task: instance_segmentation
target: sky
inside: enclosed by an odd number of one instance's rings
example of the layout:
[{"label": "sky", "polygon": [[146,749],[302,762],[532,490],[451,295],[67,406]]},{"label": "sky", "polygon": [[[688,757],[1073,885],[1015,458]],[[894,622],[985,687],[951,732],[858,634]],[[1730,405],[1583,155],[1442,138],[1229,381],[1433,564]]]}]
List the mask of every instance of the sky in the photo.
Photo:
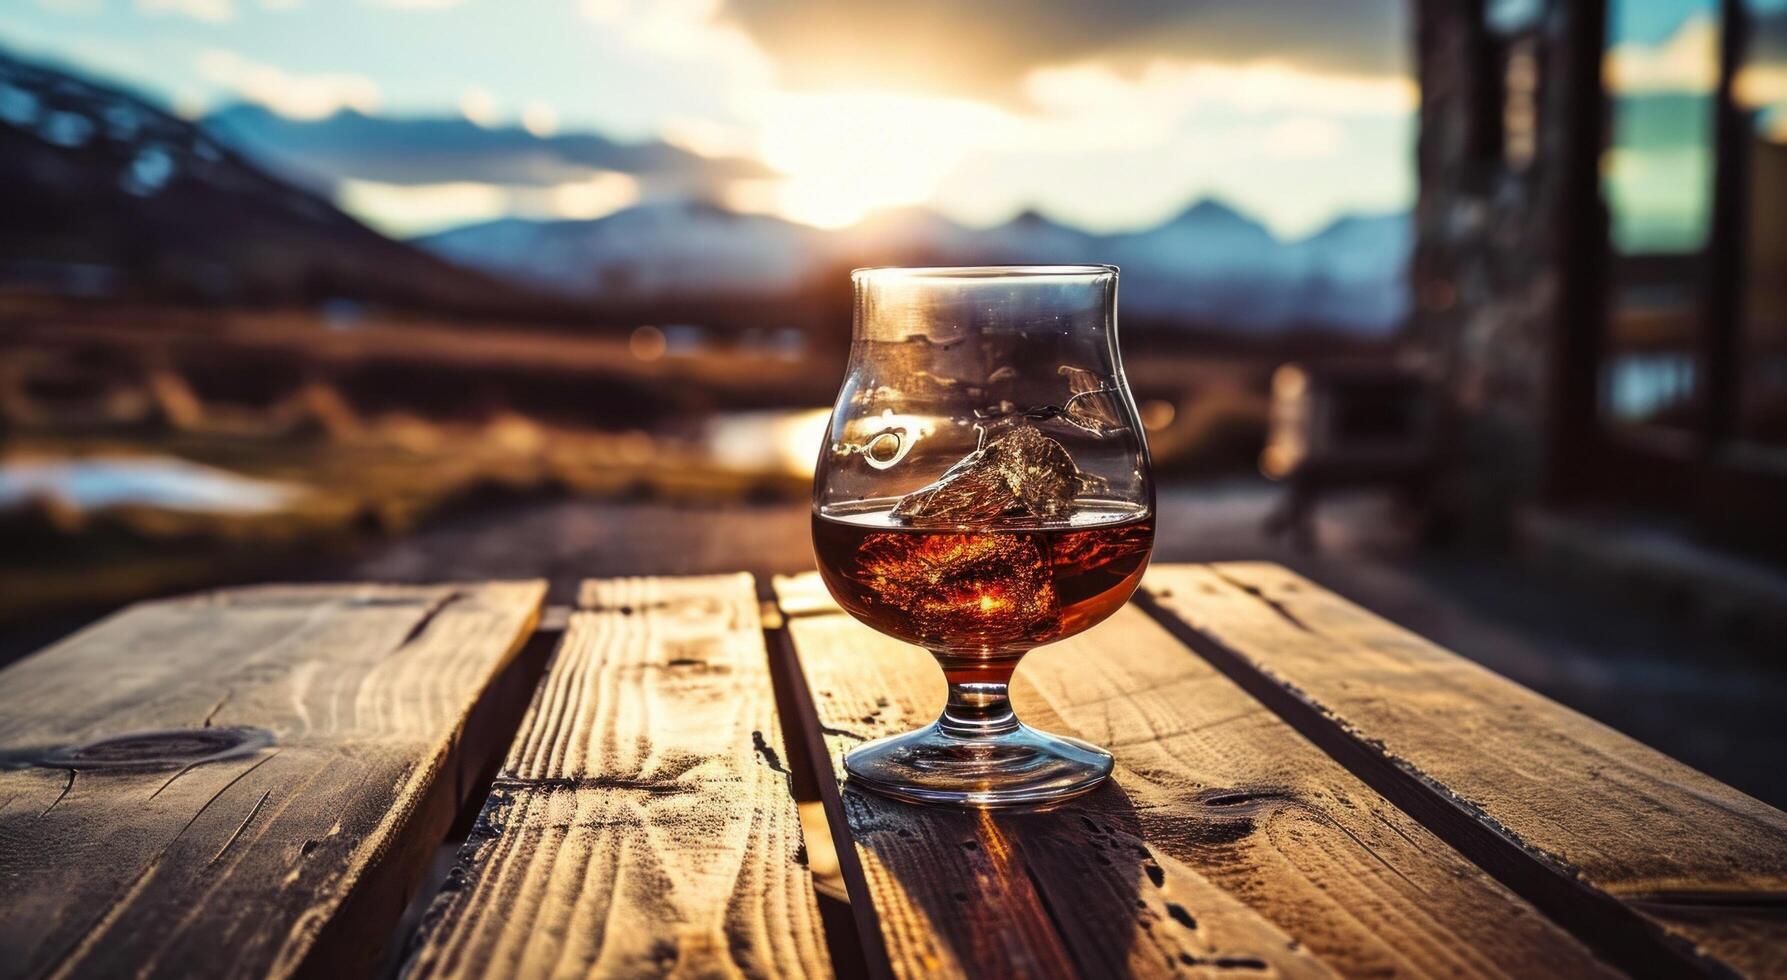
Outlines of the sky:
[{"label": "sky", "polygon": [[[767,170],[721,188],[724,204],[822,226],[846,226],[879,209],[922,204],[970,225],[992,225],[1028,208],[1098,233],[1158,225],[1202,197],[1217,196],[1256,217],[1282,238],[1306,236],[1344,213],[1406,210],[1413,198],[1414,87],[1404,0],[1030,0],[863,0],[848,4],[803,0],[8,0],[0,43],[26,57],[49,58],[137,89],[190,116],[244,100],[296,119],[316,119],[344,109],[386,116],[460,116],[491,127],[520,125],[537,134],[592,132],[627,141],[661,140],[702,155],[759,161]],[[641,198],[630,177],[591,171],[540,193],[460,181],[414,186],[359,180],[340,188],[343,205],[387,229],[417,216],[449,224],[530,200],[543,216],[593,217]]]}]

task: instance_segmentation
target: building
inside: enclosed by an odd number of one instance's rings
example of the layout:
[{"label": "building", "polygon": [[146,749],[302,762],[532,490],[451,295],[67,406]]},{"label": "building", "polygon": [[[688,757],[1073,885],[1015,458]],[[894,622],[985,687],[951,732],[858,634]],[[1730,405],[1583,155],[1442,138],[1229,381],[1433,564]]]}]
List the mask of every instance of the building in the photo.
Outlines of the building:
[{"label": "building", "polygon": [[1420,103],[1413,340],[1444,385],[1460,479],[1452,481],[1453,505],[1480,535],[1537,521],[1544,527],[1644,528],[1689,549],[1787,559],[1787,6],[1770,0],[1414,0]]}]

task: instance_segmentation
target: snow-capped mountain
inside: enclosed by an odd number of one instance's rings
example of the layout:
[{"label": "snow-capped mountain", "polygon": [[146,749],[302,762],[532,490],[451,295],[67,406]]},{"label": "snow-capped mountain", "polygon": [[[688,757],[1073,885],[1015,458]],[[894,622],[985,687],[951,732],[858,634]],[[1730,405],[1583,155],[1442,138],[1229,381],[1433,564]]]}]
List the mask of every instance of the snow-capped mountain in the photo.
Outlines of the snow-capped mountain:
[{"label": "snow-capped mountain", "polygon": [[201,129],[136,95],[0,51],[0,255],[0,277],[90,295],[133,293],[219,299],[312,301],[339,298],[416,303],[499,305],[519,299],[520,291],[493,278],[454,268],[436,256],[377,234],[317,194],[272,175]]},{"label": "snow-capped mountain", "polygon": [[630,299],[668,295],[773,296],[797,290],[822,257],[821,232],[769,216],[741,214],[702,201],[672,200],[641,205],[592,221],[529,221],[509,218],[419,238],[420,245],[450,260],[526,283],[575,295]]},{"label": "snow-capped mountain", "polygon": [[1263,226],[1220,202],[1205,200],[1158,228],[1108,240],[1115,262],[1125,269],[1125,305],[1162,313],[1178,308],[1202,319],[1231,319],[1259,328],[1316,325],[1371,332],[1394,328],[1407,312],[1405,274],[1412,238],[1407,215],[1345,216],[1309,237],[1289,242],[1278,240]]},{"label": "snow-capped mountain", "polygon": [[1308,284],[1308,305],[1321,310],[1326,321],[1351,330],[1370,330],[1379,324],[1400,322],[1407,315],[1409,300],[1405,270],[1412,251],[1414,236],[1411,216],[1402,213],[1370,215],[1349,215],[1338,219],[1319,232],[1289,246],[1294,262]]},{"label": "snow-capped mountain", "polygon": [[1275,275],[1275,266],[1281,262],[1281,245],[1264,226],[1220,201],[1205,198],[1158,227],[1137,233],[1116,236],[1109,240],[1116,263],[1137,270],[1166,271],[1178,274],[1194,271],[1201,276],[1252,278]]},{"label": "snow-capped mountain", "polygon": [[1348,216],[1309,238],[1284,243],[1258,222],[1219,201],[1205,199],[1157,228],[1099,237],[1028,211],[994,228],[972,229],[920,208],[879,214],[852,228],[827,232],[764,215],[740,215],[713,204],[684,201],[653,202],[592,221],[538,222],[508,219],[460,228],[419,239],[418,244],[449,259],[533,285],[581,297],[638,299],[664,295],[763,296],[792,293],[817,275],[832,275],[852,265],[1057,263],[1113,263],[1123,269],[1122,303],[1125,313],[1159,323],[1184,323],[1259,331],[1300,326],[1377,333],[1395,328],[1406,312],[1404,273],[1411,238],[1406,215]]},{"label": "snow-capped mountain", "polygon": [[[1308,238],[1283,242],[1253,218],[1217,200],[1202,200],[1156,228],[1098,236],[1029,211],[993,227],[974,229],[919,207],[877,214],[850,228],[828,231],[707,203],[709,185],[764,174],[755,162],[703,158],[662,142],[619,143],[591,133],[540,136],[515,127],[485,128],[461,119],[397,119],[342,112],[320,120],[289,120],[259,108],[236,106],[193,125],[129,93],[0,53],[0,265],[0,272],[94,292],[136,289],[222,298],[358,298],[515,308],[551,293],[553,310],[643,316],[746,299],[799,310],[836,290],[850,266],[1108,262],[1123,267],[1123,313],[1153,325],[1264,332],[1301,326],[1383,333],[1406,315],[1405,268],[1412,238],[1407,215],[1347,216]],[[593,220],[536,221],[510,218],[443,231],[406,244],[386,239],[337,208],[326,196],[348,178],[406,184],[461,180],[541,186],[599,171],[627,172],[637,178],[645,203]]]},{"label": "snow-capped mountain", "polygon": [[659,141],[625,143],[584,131],[539,136],[517,125],[483,126],[458,116],[420,117],[371,116],[347,108],[320,119],[292,119],[255,104],[241,103],[213,111],[200,124],[219,140],[283,174],[322,189],[347,178],[406,185],[464,181],[509,185],[547,186],[609,171],[629,174],[647,185],[688,192],[711,188],[723,180],[768,175],[762,165],[739,159],[707,158]]},{"label": "snow-capped mountain", "polygon": [[981,231],[967,227],[933,211],[917,207],[906,207],[872,213],[859,223],[834,233],[834,246],[845,255],[862,257],[861,265],[907,264],[912,265],[938,265],[953,262],[955,257],[970,251]]},{"label": "snow-capped mountain", "polygon": [[1098,258],[1101,251],[1098,237],[1058,223],[1035,211],[1025,211],[1005,223],[973,234],[956,261],[993,264],[1009,263],[1093,263],[1112,260]]},{"label": "snow-capped mountain", "polygon": [[1372,215],[1350,215],[1339,218],[1318,232],[1294,244],[1292,248],[1308,269],[1330,279],[1345,282],[1362,282],[1379,280],[1389,275],[1400,276],[1402,270],[1386,263],[1384,258],[1409,255],[1413,245],[1413,230],[1410,217],[1403,213]]},{"label": "snow-capped mountain", "polygon": [[1203,200],[1156,228],[1109,238],[1104,242],[1113,262],[1123,268],[1122,299],[1125,309],[1153,316],[1180,315],[1199,322],[1231,323],[1257,330],[1281,326],[1296,319],[1293,295],[1300,279],[1284,247],[1264,226],[1217,200]]},{"label": "snow-capped mountain", "polygon": [[992,228],[970,228],[921,207],[879,213],[848,229],[824,231],[762,215],[737,213],[707,202],[732,179],[773,176],[749,161],[705,158],[660,142],[620,143],[590,132],[538,136],[516,126],[485,127],[460,118],[387,118],[345,110],[318,120],[289,120],[256,106],[237,105],[214,112],[203,123],[226,144],[322,190],[351,178],[400,184],[458,181],[544,186],[602,171],[626,172],[639,181],[644,203],[595,220],[500,220],[438,232],[416,241],[446,259],[584,302],[786,297],[854,265],[1110,263],[1123,268],[1122,304],[1126,314],[1154,322],[1263,331],[1308,325],[1371,333],[1392,329],[1407,313],[1404,273],[1411,237],[1406,215],[1348,216],[1302,240],[1281,241],[1259,222],[1220,200],[1203,199],[1159,226],[1123,234],[1095,235],[1030,210]]}]

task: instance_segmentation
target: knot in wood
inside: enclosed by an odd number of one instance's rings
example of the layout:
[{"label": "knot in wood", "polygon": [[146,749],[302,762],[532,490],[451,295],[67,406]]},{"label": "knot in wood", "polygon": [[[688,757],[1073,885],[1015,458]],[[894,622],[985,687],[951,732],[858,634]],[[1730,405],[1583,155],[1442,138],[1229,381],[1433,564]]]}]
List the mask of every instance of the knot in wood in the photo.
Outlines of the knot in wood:
[{"label": "knot in wood", "polygon": [[38,765],[50,768],[72,768],[81,770],[174,768],[250,754],[274,743],[273,733],[265,729],[243,726],[170,729],[129,733],[101,739],[80,745],[56,748],[38,760]]}]

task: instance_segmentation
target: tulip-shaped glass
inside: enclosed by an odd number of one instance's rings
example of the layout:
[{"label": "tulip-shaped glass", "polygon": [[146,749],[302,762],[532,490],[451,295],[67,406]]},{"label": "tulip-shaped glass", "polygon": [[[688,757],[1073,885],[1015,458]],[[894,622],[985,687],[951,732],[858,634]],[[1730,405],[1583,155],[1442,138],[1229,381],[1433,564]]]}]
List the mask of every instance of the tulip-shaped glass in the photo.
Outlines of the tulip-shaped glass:
[{"label": "tulip-shaped glass", "polygon": [[929,650],[944,670],[949,696],[939,719],[923,729],[865,743],[846,755],[845,768],[854,785],[910,801],[984,806],[1048,803],[1091,790],[1111,772],[1111,755],[1083,741],[1036,731],[1017,721],[1008,698],[1008,683],[1020,659],[1032,648],[1080,633],[1111,615],[1131,597],[1150,558],[1154,532],[1154,495],[1146,445],[1119,358],[1115,314],[1117,269],[1107,266],[862,269],[854,273],[855,309],[850,360],[816,472],[812,526],[817,565],[833,597],[852,616],[881,632]]}]

